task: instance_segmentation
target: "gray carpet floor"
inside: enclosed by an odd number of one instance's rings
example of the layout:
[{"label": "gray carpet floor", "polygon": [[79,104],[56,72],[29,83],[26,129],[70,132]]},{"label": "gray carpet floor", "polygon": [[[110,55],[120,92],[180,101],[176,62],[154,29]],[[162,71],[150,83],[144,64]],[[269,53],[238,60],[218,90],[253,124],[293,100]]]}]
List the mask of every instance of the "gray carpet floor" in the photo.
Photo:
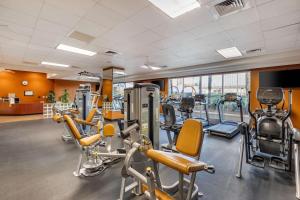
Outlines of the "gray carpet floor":
[{"label": "gray carpet floor", "polygon": [[[113,200],[117,199],[119,194],[121,177],[120,176],[121,162],[97,177],[83,178],[74,177],[72,173],[76,166],[79,154],[79,151],[74,144],[66,144],[61,139],[61,134],[64,130],[62,125],[58,125],[50,120],[39,120],[35,121],[20,122],[4,124],[0,124],[0,200],[67,200],[71,199],[102,200]],[[213,164],[216,169],[216,174],[199,173],[197,179],[197,183],[204,196],[200,199],[209,200],[217,200],[221,199],[228,200],[290,200],[295,199],[295,181],[292,173],[286,173],[272,169],[266,170],[253,167],[254,166],[244,165],[243,174],[243,178],[238,180],[235,176],[236,164],[238,158],[239,136],[231,140],[214,136],[206,135],[201,157],[203,161]],[[177,179],[176,173],[162,166],[161,171],[163,183],[168,184]],[[161,133],[161,143],[166,142],[165,133]]]}]

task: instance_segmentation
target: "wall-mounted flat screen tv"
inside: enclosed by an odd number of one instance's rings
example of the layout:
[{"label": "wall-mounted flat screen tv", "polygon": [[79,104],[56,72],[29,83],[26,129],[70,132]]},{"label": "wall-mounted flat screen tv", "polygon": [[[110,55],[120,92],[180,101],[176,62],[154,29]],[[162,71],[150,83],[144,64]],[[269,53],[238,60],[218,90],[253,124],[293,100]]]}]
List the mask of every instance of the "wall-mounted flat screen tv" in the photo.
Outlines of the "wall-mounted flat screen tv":
[{"label": "wall-mounted flat screen tv", "polygon": [[155,84],[160,86],[160,90],[163,91],[164,89],[164,80],[154,80],[156,81],[151,81],[152,84]]},{"label": "wall-mounted flat screen tv", "polygon": [[260,87],[274,87],[291,88],[300,87],[300,69],[296,69],[294,70],[272,71],[259,72],[259,82]]}]

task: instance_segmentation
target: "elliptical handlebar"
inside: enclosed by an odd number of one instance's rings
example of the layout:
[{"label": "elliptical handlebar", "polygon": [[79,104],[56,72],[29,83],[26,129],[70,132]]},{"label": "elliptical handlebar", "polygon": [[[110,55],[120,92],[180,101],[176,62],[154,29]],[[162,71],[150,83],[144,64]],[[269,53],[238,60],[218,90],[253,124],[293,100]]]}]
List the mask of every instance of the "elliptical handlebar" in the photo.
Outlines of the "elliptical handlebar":
[{"label": "elliptical handlebar", "polygon": [[287,118],[291,115],[292,109],[292,91],[290,88],[288,92],[289,96],[289,103],[287,115],[284,117],[283,122],[286,121]]}]

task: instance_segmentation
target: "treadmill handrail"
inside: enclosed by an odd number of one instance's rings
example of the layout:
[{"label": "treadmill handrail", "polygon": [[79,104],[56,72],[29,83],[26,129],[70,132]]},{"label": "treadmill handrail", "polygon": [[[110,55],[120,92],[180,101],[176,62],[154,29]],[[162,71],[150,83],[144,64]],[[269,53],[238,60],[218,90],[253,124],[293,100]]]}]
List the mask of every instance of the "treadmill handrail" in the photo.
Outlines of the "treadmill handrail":
[{"label": "treadmill handrail", "polygon": [[222,119],[221,112],[221,107],[220,109],[221,103],[223,106],[225,102],[231,102],[236,103],[238,107],[240,110],[240,122],[243,122],[244,121],[243,117],[242,102],[242,97],[239,95],[237,95],[237,98],[233,100],[227,100],[223,99],[224,97],[224,96],[223,94],[219,100],[218,99],[217,106],[219,118],[219,123],[221,123],[225,120]]}]

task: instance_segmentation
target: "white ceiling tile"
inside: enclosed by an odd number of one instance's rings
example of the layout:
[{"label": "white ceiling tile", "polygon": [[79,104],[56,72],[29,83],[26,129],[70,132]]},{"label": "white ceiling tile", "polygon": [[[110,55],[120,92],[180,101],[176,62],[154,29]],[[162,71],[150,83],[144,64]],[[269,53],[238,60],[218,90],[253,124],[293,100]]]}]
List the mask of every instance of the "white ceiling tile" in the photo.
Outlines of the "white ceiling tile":
[{"label": "white ceiling tile", "polygon": [[275,0],[255,0],[257,6],[258,5],[265,4],[270,2]]},{"label": "white ceiling tile", "polygon": [[190,31],[186,31],[188,32],[182,32],[178,34],[175,34],[171,37],[169,37],[159,41],[153,43],[152,45],[160,49],[175,48],[177,48],[183,45],[188,45],[192,44],[195,39],[199,36]]},{"label": "white ceiling tile", "polygon": [[160,25],[165,23],[169,23],[171,20],[168,16],[164,14],[157,8],[151,5],[147,7],[131,17],[128,19],[135,23],[148,28],[152,28]]},{"label": "white ceiling tile", "polygon": [[157,33],[166,37],[170,37],[175,35],[181,32],[183,32],[184,28],[180,25],[175,23],[175,21],[169,21],[171,22],[161,24],[161,25],[151,28],[151,30]]},{"label": "white ceiling tile", "polygon": [[232,29],[226,31],[235,44],[237,44],[241,45],[257,41],[261,41],[264,40],[264,36],[262,30],[261,32],[260,23],[256,22],[258,23],[249,24],[245,26],[240,26],[236,28]]},{"label": "white ceiling tile", "polygon": [[268,3],[262,4],[262,5],[257,7],[259,14],[260,18],[263,19],[269,18],[281,15],[287,13],[293,12],[300,9],[300,1],[298,0],[273,0],[275,1],[271,1]]},{"label": "white ceiling tile", "polygon": [[267,40],[277,39],[279,40],[283,37],[290,37],[288,36],[294,37],[294,35],[298,34],[300,29],[300,24],[295,24],[297,25],[293,25],[276,29],[264,32],[264,35]]},{"label": "white ceiling tile", "polygon": [[44,32],[53,33],[63,36],[67,35],[70,31],[71,29],[68,27],[55,23],[51,22],[47,20],[39,19],[37,22],[35,30]]},{"label": "white ceiling tile", "polygon": [[70,13],[80,16],[82,16],[86,14],[88,10],[92,8],[95,5],[96,1],[94,0],[46,0],[46,3],[51,4],[58,8],[62,9],[67,12]]},{"label": "white ceiling tile", "polygon": [[222,27],[226,30],[235,28],[241,26],[245,26],[245,25],[254,23],[259,21],[259,18],[255,9],[256,8],[248,8],[250,9],[243,10],[239,12],[234,14],[221,17],[218,22],[219,22]]},{"label": "white ceiling tile", "polygon": [[7,22],[7,24],[12,23],[24,26],[31,28],[32,28],[35,26],[36,18],[32,16],[24,14],[21,13],[10,9],[2,6],[0,6],[0,20],[4,22]]},{"label": "white ceiling tile", "polygon": [[85,17],[87,19],[96,23],[99,25],[102,25],[106,27],[111,27],[115,26],[125,20],[125,18],[116,12],[110,9],[100,5],[96,5],[90,10],[89,11]]},{"label": "white ceiling tile", "polygon": [[142,26],[134,23],[128,20],[116,26],[112,29],[100,37],[102,37],[111,41],[119,41],[121,42],[127,40],[128,38],[138,34],[147,31],[145,30],[147,29]]},{"label": "white ceiling tile", "polygon": [[286,37],[282,37],[279,39],[266,39],[266,49],[269,50],[273,50],[278,51],[287,49],[292,48],[296,46],[297,36],[298,35],[294,35]]},{"label": "white ceiling tile", "polygon": [[123,1],[117,0],[99,0],[101,1],[97,1],[102,5],[104,5],[104,6],[109,8],[126,17],[129,17],[136,13],[150,4],[149,3],[147,0],[121,0]]},{"label": "white ceiling tile", "polygon": [[217,23],[216,22],[212,22],[210,23],[206,23],[191,30],[192,33],[197,35],[197,36],[201,37],[216,33],[221,32],[223,31],[222,27]]},{"label": "white ceiling tile", "polygon": [[55,48],[60,42],[63,36],[54,34],[52,33],[45,32],[39,31],[35,31],[31,39],[31,41],[30,43],[34,45],[40,45],[44,47]]},{"label": "white ceiling tile", "polygon": [[81,19],[74,29],[75,30],[80,32],[83,33],[90,35],[94,37],[97,37],[104,33],[104,32],[108,30],[108,28],[102,25],[98,25],[98,24],[86,19]]},{"label": "white ceiling tile", "polygon": [[175,19],[175,23],[182,26],[184,31],[191,30],[189,29],[200,27],[207,24],[211,23],[216,20],[215,19],[211,13],[210,10],[212,8],[204,6],[206,7],[197,8],[183,15],[182,15]]},{"label": "white ceiling tile", "polygon": [[57,7],[52,5],[52,4],[45,3],[42,9],[40,14],[40,18],[45,19],[52,22],[63,25],[67,27],[74,27],[77,22],[79,21],[80,17],[69,11],[62,8]]},{"label": "white ceiling tile", "polygon": [[122,43],[117,43],[117,46],[121,45],[122,46],[127,46],[128,48],[133,47],[141,46],[143,45],[152,44],[152,43],[163,39],[163,36],[161,36],[151,31],[146,31],[141,33],[140,33],[129,38],[125,41],[120,42]]},{"label": "white ceiling tile", "polygon": [[9,27],[5,30],[0,30],[0,38],[4,38],[4,39],[16,41],[21,42],[25,44],[27,44],[30,40],[30,35],[25,35],[20,32],[21,29],[16,30],[16,29],[12,27]]},{"label": "white ceiling tile", "polygon": [[265,31],[277,28],[282,27],[289,25],[300,23],[300,9],[294,12],[291,12],[276,16],[272,17],[267,19],[261,20],[261,27],[263,31]]},{"label": "white ceiling tile", "polygon": [[31,15],[35,17],[38,17],[40,10],[43,4],[43,0],[5,0],[1,0],[0,2],[0,6],[3,6],[11,9],[17,12],[20,12],[24,14]]}]

